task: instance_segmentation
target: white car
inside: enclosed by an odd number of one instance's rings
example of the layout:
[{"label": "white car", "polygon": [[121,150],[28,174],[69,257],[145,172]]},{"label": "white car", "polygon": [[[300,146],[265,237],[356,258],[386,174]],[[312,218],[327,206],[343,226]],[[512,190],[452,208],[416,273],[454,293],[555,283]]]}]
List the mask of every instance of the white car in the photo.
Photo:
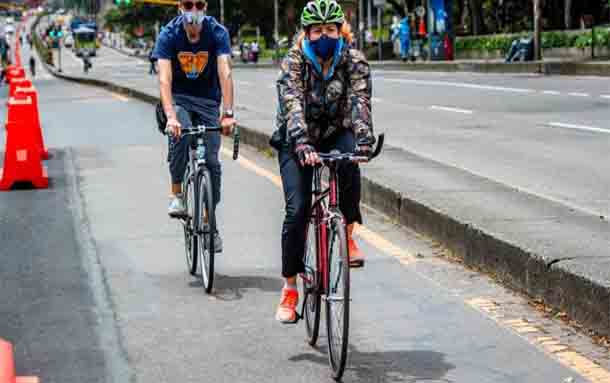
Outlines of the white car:
[{"label": "white car", "polygon": [[5,34],[13,34],[15,31],[15,27],[11,24],[9,24],[5,26],[4,29]]},{"label": "white car", "polygon": [[72,35],[68,35],[64,38],[63,43],[64,47],[69,48],[71,48],[74,44],[74,39]]}]

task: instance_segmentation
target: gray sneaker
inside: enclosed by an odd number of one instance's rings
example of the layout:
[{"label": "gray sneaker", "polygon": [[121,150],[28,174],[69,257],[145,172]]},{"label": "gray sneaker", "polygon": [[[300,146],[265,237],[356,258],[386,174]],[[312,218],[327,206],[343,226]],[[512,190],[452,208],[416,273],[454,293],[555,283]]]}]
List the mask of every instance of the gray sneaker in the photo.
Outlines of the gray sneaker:
[{"label": "gray sneaker", "polygon": [[183,200],[182,195],[176,195],[171,199],[170,204],[168,209],[168,213],[171,218],[183,218],[186,214],[186,208]]}]

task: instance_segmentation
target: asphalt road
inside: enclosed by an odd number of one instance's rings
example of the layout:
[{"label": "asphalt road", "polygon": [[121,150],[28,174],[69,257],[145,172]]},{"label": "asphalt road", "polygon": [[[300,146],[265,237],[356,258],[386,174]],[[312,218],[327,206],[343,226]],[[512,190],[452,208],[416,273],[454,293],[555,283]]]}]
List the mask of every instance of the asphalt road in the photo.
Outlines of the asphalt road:
[{"label": "asphalt road", "polygon": [[[454,74],[375,71],[374,76],[374,120],[377,131],[388,133],[390,144],[427,158],[468,171],[504,184],[560,203],[595,216],[610,216],[610,169],[606,158],[610,145],[610,78],[579,78],[526,75],[482,75],[463,73]],[[240,68],[235,73],[239,103],[245,108],[267,119],[275,113],[276,94],[273,82],[277,75],[276,70],[245,70]]]},{"label": "asphalt road", "polygon": [[[245,147],[239,164],[224,156],[223,202],[219,212],[225,251],[219,261],[215,295],[206,296],[198,281],[186,273],[181,228],[166,216],[168,185],[164,140],[154,131],[152,106],[99,90],[43,77],[35,83],[40,93],[40,106],[46,142],[55,155],[48,163],[53,180],[51,189],[44,191],[17,191],[0,194],[0,284],[0,335],[16,343],[19,373],[40,374],[44,382],[325,382],[330,381],[323,337],[320,349],[311,349],[304,341],[304,326],[282,326],[272,319],[281,288],[279,239],[283,208],[275,160]],[[359,239],[369,259],[365,270],[354,272],[350,359],[344,382],[602,382],[608,375],[608,353],[572,329],[534,309],[523,298],[506,291],[488,278],[446,260],[437,246],[367,210],[365,227]],[[604,367],[596,370],[585,362],[592,360]]]},{"label": "asphalt road", "polygon": [[[610,127],[608,123],[610,100],[610,79],[585,77],[555,77],[532,75],[494,75],[459,73],[423,73],[377,70],[374,74],[374,121],[377,132],[388,132],[390,144],[416,154],[561,204],[595,217],[610,216],[610,170],[606,159],[610,141]],[[240,67],[235,70],[237,108],[246,122],[256,124],[256,120],[266,121],[258,125],[271,130],[277,102],[275,86],[277,69],[251,69]],[[108,79],[155,94],[157,90],[156,76],[148,76],[148,62],[123,55],[112,49],[103,47],[94,61],[90,77]],[[79,74],[82,63],[66,51],[63,62],[66,71]]]}]

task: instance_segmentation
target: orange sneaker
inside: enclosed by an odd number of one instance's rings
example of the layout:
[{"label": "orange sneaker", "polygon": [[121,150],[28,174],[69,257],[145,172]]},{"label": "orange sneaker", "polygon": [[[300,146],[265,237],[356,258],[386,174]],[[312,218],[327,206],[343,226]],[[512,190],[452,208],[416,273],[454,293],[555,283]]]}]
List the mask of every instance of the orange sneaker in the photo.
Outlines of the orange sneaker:
[{"label": "orange sneaker", "polygon": [[364,266],[365,261],[364,256],[358,246],[353,237],[354,224],[352,224],[347,226],[348,244],[349,264],[351,268],[360,268]]},{"label": "orange sneaker", "polygon": [[276,312],[276,320],[282,323],[287,324],[296,323],[297,319],[297,315],[296,310],[298,304],[299,296],[298,290],[284,287],[282,290],[281,300]]}]

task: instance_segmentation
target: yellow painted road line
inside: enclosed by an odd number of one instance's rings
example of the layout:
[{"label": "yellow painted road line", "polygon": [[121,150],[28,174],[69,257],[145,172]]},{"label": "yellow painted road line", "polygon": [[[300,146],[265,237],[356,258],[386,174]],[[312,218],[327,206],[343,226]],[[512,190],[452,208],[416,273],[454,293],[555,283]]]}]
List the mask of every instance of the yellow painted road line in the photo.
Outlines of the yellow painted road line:
[{"label": "yellow painted road line", "polygon": [[[398,258],[401,263],[411,263],[416,259],[413,255],[400,248],[378,234],[364,226],[358,225],[355,231],[357,235],[376,248],[389,255]],[[273,173],[256,165],[256,164],[240,155],[238,162],[242,166],[267,179],[278,187],[282,188],[281,178]],[[223,147],[222,154],[228,157],[232,157],[232,151]]]},{"label": "yellow painted road line", "polygon": [[[492,300],[485,298],[473,298],[465,302],[480,312],[486,314],[497,323],[502,326],[509,328],[531,344],[539,346],[547,354],[551,355],[563,365],[573,370],[593,383],[610,383],[610,372],[573,350],[568,346],[560,343],[560,341],[546,334],[542,330],[531,323],[521,318],[503,320],[501,316],[494,315],[497,310],[497,306]],[[541,334],[533,339],[529,337],[537,333]],[[489,309],[495,305],[496,309]]]},{"label": "yellow painted road line", "polygon": [[128,102],[129,100],[129,98],[123,95],[119,94],[120,93],[111,92],[111,96],[114,98],[123,102]]},{"label": "yellow painted road line", "polygon": [[[472,307],[482,314],[496,322],[499,326],[510,329],[523,339],[532,345],[541,347],[545,353],[552,356],[562,364],[586,378],[592,383],[610,383],[610,372],[578,353],[572,350],[544,332],[533,324],[521,318],[506,319],[498,312],[499,306],[491,299],[481,297],[466,300],[466,304]],[[416,257],[365,226],[359,225],[356,230],[357,235],[374,247],[384,253],[396,258],[403,264],[409,264],[416,261]],[[252,161],[240,155],[238,162],[243,167],[268,180],[277,187],[282,187],[281,178],[272,172],[257,165]],[[231,159],[233,151],[222,147],[222,154]],[[535,336],[538,332],[540,336]]]}]

